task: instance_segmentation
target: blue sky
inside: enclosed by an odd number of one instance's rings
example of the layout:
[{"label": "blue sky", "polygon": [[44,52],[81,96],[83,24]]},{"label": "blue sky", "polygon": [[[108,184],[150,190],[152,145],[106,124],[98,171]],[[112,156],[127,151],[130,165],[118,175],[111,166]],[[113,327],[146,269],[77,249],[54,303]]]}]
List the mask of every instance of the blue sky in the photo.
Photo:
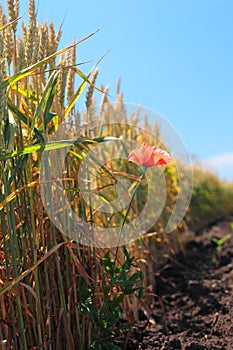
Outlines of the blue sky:
[{"label": "blue sky", "polygon": [[[60,43],[65,46],[71,43],[72,39],[79,39],[101,27],[101,31],[78,47],[78,61],[93,60],[91,64],[82,67],[84,72],[88,72],[91,66],[109,49],[109,53],[100,64],[100,71],[97,84],[111,85],[110,93],[114,102],[115,88],[118,77],[122,78],[121,88],[124,94],[124,102],[140,104],[156,111],[165,117],[177,130],[183,139],[190,154],[196,156],[201,160],[205,160],[213,169],[217,169],[220,176],[229,179],[233,180],[233,143],[232,139],[233,121],[233,0],[171,0],[117,1],[113,2],[101,0],[95,1],[91,0],[87,1],[67,0],[62,2],[55,0],[40,0],[37,4],[39,21],[53,21],[57,29],[64,18],[62,42]],[[26,10],[21,6],[21,12],[26,18]]]}]

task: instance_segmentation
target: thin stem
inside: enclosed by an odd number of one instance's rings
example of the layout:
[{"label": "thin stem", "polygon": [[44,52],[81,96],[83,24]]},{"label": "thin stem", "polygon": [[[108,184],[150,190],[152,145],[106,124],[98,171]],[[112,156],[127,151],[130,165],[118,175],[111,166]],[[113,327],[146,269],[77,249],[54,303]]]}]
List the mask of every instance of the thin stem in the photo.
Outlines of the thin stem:
[{"label": "thin stem", "polygon": [[121,241],[122,233],[124,226],[126,221],[134,199],[139,187],[141,184],[146,174],[147,169],[148,168],[144,166],[143,172],[142,173],[139,178],[138,182],[136,186],[133,194],[129,204],[125,215],[123,221],[119,235],[118,244],[116,250],[114,263],[114,267],[115,267],[118,254],[120,242]]}]

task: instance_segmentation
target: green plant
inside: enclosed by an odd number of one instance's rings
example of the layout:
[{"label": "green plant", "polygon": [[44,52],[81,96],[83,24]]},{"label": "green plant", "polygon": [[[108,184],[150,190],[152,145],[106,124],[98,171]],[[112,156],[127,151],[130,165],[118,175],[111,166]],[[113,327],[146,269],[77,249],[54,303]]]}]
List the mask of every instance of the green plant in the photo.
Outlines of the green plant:
[{"label": "green plant", "polygon": [[[209,240],[216,245],[218,251],[222,251],[221,250],[223,246],[226,241],[233,237],[233,233],[231,232],[227,234],[220,238],[215,237],[210,235],[208,236],[207,237],[208,241]],[[233,230],[233,223],[230,224],[231,230]]]},{"label": "green plant", "polygon": [[217,249],[218,250],[220,251],[221,250],[224,243],[233,236],[232,233],[228,233],[230,234],[227,234],[221,238],[211,237],[209,238],[211,242],[213,242],[215,245],[216,243]]},{"label": "green plant", "polygon": [[136,294],[137,298],[141,299],[144,291],[143,284],[144,277],[142,272],[135,260],[135,258],[130,255],[125,247],[123,248],[124,258],[124,262],[120,265],[116,267],[114,258],[111,258],[110,251],[107,251],[100,262],[102,269],[102,284],[101,288],[102,292],[102,300],[98,306],[95,303],[96,292],[93,292],[84,279],[80,280],[80,284],[78,290],[78,295],[79,301],[77,304],[78,310],[92,322],[93,338],[90,347],[90,349],[100,350],[121,349],[110,340],[112,336],[116,337],[119,333],[121,328],[129,327],[133,324],[128,323],[124,324],[120,324],[120,318],[123,312],[122,304],[126,296]]}]

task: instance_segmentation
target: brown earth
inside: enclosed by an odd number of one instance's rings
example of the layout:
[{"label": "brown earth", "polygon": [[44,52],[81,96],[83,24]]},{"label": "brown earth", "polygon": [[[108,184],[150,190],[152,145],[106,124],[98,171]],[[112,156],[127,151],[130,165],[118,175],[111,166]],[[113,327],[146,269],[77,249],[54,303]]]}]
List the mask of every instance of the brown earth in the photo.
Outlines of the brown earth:
[{"label": "brown earth", "polygon": [[156,292],[158,296],[149,319],[141,313],[143,319],[136,328],[132,329],[127,346],[122,344],[122,349],[133,350],[147,349],[172,350],[233,350],[233,235],[219,248],[207,236],[221,238],[232,232],[231,225],[233,217],[226,219],[200,233],[187,243],[185,247],[185,253],[180,253],[167,261],[156,278]]}]

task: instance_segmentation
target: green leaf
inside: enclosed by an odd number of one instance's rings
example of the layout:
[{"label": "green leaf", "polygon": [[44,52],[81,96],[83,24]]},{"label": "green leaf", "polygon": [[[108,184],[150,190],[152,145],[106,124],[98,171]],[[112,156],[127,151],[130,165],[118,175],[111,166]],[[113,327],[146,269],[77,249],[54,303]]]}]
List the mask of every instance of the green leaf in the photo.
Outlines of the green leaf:
[{"label": "green leaf", "polygon": [[30,120],[13,104],[9,98],[7,100],[7,105],[11,112],[18,118],[26,125],[29,126],[30,130],[34,129],[33,130],[39,142],[40,141],[42,144],[44,141],[44,140],[43,136],[40,131],[37,128],[33,127],[32,129],[32,124]]},{"label": "green leaf", "polygon": [[138,280],[139,276],[138,272],[135,272],[137,273],[133,273],[129,278],[129,281],[134,281],[134,282]]},{"label": "green leaf", "polygon": [[11,183],[15,178],[16,184],[18,184],[21,180],[21,178],[19,176],[17,179],[17,175],[18,175],[20,171],[22,174],[22,171],[25,167],[27,163],[28,159],[28,155],[24,155],[26,156],[23,156],[18,159],[17,160],[16,164],[14,165],[12,174],[9,179],[8,182],[9,187]]},{"label": "green leaf", "polygon": [[142,287],[141,286],[138,290],[138,298],[141,299],[143,297],[144,293],[144,288]]},{"label": "green leaf", "polygon": [[26,154],[30,154],[34,152],[49,151],[63,148],[68,147],[70,147],[79,143],[91,144],[101,142],[112,140],[117,140],[117,138],[111,137],[102,137],[100,138],[96,138],[92,140],[90,139],[81,139],[62,141],[64,140],[60,141],[49,142],[45,144],[36,144],[29,146],[24,147],[22,150],[17,150],[10,152],[9,153],[0,155],[0,161],[10,159],[16,156],[21,156]]},{"label": "green leaf", "polygon": [[54,71],[50,76],[40,101],[35,112],[35,113],[31,126],[32,129],[34,129],[34,126],[37,122],[40,117],[43,120],[42,127],[45,130],[48,123],[51,119],[50,109],[52,105],[56,88],[57,79],[59,74],[59,71]]},{"label": "green leaf", "polygon": [[127,259],[131,257],[130,256],[125,246],[123,246],[123,252],[125,256]]},{"label": "green leaf", "polygon": [[[74,106],[78,99],[80,95],[81,95],[85,88],[87,84],[87,80],[86,82],[85,79],[79,87],[72,100],[69,105],[66,109],[64,115],[64,120],[65,120]],[[89,79],[90,74],[89,72],[88,77]]]},{"label": "green leaf", "polygon": [[6,148],[10,149],[12,145],[14,140],[14,136],[17,128],[17,126],[15,122],[12,122],[8,119],[10,118],[6,118],[4,126],[4,132],[3,130],[4,135],[4,139],[6,147]]},{"label": "green leaf", "polygon": [[222,238],[218,240],[218,245],[221,246],[229,239],[233,236],[231,235],[233,234],[229,233],[223,237]]},{"label": "green leaf", "polygon": [[70,68],[75,71],[86,83],[91,84],[89,85],[98,91],[104,94],[105,92],[105,91],[98,88],[92,84],[91,83],[89,79],[89,76],[90,74],[87,76],[83,73],[77,68],[75,67]]},{"label": "green leaf", "polygon": [[140,280],[143,281],[144,279],[144,274],[142,270],[138,270],[140,271],[138,272]]}]

